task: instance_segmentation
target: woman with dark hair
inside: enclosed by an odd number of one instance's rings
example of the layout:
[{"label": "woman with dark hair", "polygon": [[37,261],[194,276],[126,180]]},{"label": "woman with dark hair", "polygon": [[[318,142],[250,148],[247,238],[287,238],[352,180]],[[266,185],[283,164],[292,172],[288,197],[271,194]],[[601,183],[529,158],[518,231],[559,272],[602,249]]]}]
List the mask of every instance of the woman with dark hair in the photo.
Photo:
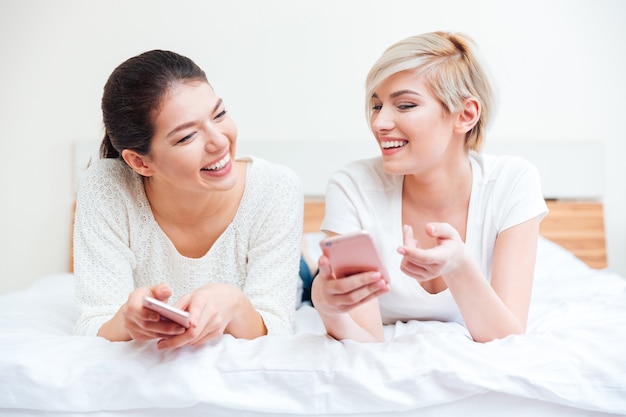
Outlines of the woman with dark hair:
[{"label": "woman with dark hair", "polygon": [[[236,158],[237,129],[222,100],[210,85],[204,72],[190,59],[169,51],[153,50],[127,60],[112,72],[104,88],[102,107],[105,135],[100,148],[101,158],[86,170],[79,183],[74,234],[74,263],[77,304],[81,313],[76,324],[76,334],[96,335],[115,341],[159,339],[157,346],[162,349],[203,343],[224,334],[249,339],[268,334],[287,334],[291,332],[296,299],[300,252],[303,198],[300,182],[293,171],[254,157]],[[175,306],[190,313],[189,328],[162,319],[159,314],[142,306],[146,296],[165,302],[172,299]]]}]

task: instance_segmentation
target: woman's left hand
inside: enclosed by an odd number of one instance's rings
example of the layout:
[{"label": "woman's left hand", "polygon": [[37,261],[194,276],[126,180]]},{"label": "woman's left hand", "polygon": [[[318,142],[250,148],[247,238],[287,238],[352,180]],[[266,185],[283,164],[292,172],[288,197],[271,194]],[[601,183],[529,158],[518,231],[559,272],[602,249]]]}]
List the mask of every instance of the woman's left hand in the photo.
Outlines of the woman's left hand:
[{"label": "woman's left hand", "polygon": [[426,233],[436,239],[436,246],[429,249],[422,249],[417,246],[418,241],[414,238],[412,226],[403,225],[403,245],[398,248],[398,252],[402,255],[401,270],[406,274],[422,282],[446,275],[462,267],[470,255],[458,232],[449,223],[427,223],[426,228]]},{"label": "woman's left hand", "polygon": [[243,299],[247,302],[244,294],[236,287],[226,284],[207,284],[185,295],[175,303],[176,307],[189,311],[190,315],[190,326],[183,334],[161,339],[157,344],[158,349],[171,349],[187,345],[198,345],[216,338],[227,332],[228,327],[237,315]]}]

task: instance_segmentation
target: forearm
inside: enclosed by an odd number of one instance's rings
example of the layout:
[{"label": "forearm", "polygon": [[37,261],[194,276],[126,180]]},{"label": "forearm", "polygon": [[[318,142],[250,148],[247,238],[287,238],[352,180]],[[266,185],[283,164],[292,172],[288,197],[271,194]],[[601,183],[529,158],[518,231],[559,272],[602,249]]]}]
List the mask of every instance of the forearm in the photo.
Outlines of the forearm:
[{"label": "forearm", "polygon": [[348,313],[335,314],[328,316],[320,313],[320,317],[321,317],[328,335],[338,340],[342,340],[347,339],[365,343],[370,342],[384,342],[384,336],[382,332],[370,332],[356,322],[354,318]]},{"label": "forearm", "polygon": [[468,262],[468,266],[457,272],[444,277],[446,283],[458,306],[467,327],[473,339],[478,342],[486,342],[513,334],[524,334],[525,326],[499,297],[482,275],[477,266],[472,262]]},{"label": "forearm", "polygon": [[250,301],[242,292],[238,291],[232,308],[231,318],[224,331],[225,334],[229,334],[236,338],[253,339],[267,334],[267,329],[261,315],[253,306]]}]

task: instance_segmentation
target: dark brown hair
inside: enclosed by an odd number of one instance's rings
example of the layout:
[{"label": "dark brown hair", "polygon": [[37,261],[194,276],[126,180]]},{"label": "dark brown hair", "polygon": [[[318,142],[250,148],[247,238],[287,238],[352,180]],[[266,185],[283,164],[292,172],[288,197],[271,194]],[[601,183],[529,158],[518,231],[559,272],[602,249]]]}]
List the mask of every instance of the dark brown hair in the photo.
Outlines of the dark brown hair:
[{"label": "dark brown hair", "polygon": [[100,148],[100,158],[120,158],[123,149],[131,149],[142,155],[150,154],[151,140],[154,133],[154,116],[164,96],[172,85],[178,82],[193,80],[208,82],[204,71],[190,59],[173,52],[161,50],[152,50],[126,60],[113,71],[104,87],[101,105],[105,132]]}]

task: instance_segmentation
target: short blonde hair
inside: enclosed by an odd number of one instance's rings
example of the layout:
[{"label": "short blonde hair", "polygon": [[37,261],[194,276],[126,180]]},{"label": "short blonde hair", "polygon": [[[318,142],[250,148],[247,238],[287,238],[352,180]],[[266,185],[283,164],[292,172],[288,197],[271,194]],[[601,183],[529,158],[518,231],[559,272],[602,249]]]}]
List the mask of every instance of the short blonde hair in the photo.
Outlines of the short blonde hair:
[{"label": "short blonde hair", "polygon": [[474,42],[469,36],[460,33],[432,32],[406,38],[390,46],[374,64],[366,79],[366,110],[369,119],[372,112],[371,100],[375,90],[386,79],[396,73],[407,70],[414,70],[424,77],[432,92],[447,112],[452,113],[461,110],[465,100],[473,96],[480,102],[481,110],[478,122],[466,135],[465,144],[468,149],[480,150],[486,133],[496,108],[495,90]]}]

